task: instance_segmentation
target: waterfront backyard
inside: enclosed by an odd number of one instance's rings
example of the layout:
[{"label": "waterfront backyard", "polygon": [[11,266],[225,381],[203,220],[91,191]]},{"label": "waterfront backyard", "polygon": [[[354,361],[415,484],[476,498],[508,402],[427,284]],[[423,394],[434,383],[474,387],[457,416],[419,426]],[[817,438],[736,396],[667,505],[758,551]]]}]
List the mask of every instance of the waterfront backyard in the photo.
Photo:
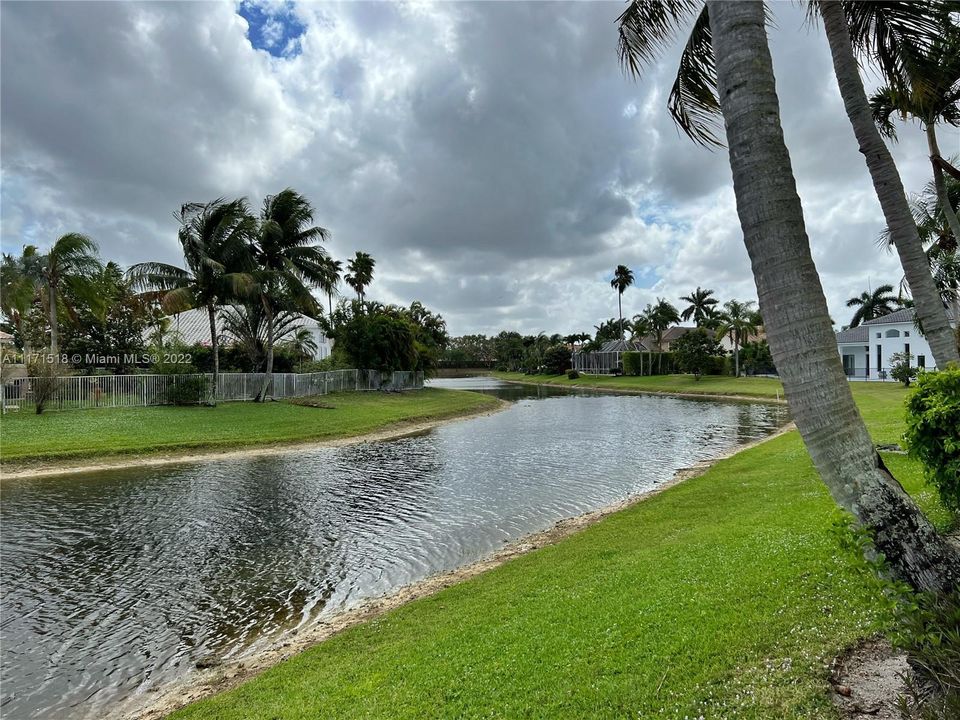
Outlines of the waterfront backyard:
[{"label": "waterfront backyard", "polygon": [[[668,484],[674,472],[766,436],[788,419],[783,405],[655,397],[470,381],[448,381],[449,387],[475,387],[484,393],[435,388],[406,394],[343,394],[320,399],[343,412],[287,404],[83,411],[4,417],[3,458],[11,435],[18,458],[66,457],[165,450],[206,434],[223,444],[301,440],[359,433],[413,416],[433,417],[498,408],[498,396],[514,401],[508,411],[459,422],[404,440],[263,456],[4,483],[4,536],[21,540],[4,546],[4,584],[19,621],[4,629],[6,677],[20,679],[6,706],[17,717],[97,717],[108,711],[143,709],[143,688],[163,691],[194,678],[194,663],[218,665],[237,682],[244,659],[350,607],[428,576],[462,567],[553,523]],[[841,648],[882,630],[886,622],[872,575],[840,548],[832,526],[838,516],[794,431],[720,462],[707,472],[559,542],[337,635],[235,690],[184,709],[176,718],[687,716],[830,717],[826,665]],[[878,443],[896,443],[903,429],[901,387],[862,384],[853,389]],[[887,453],[884,460],[934,517],[944,521],[913,460]],[[45,642],[63,646],[57,676],[47,674]],[[167,444],[147,447],[142,440],[161,427]],[[249,409],[269,413],[261,427],[242,415]],[[84,439],[81,427],[93,418],[97,432]],[[22,429],[53,420],[33,436]],[[109,422],[133,412],[138,422]]]}]

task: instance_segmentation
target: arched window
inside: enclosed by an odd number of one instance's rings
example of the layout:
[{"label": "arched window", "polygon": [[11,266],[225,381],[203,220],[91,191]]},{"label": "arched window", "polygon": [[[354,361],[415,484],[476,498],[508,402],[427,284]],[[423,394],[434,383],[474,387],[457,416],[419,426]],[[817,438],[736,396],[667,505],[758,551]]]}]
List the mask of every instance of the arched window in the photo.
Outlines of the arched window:
[{"label": "arched window", "polygon": [[885,335],[887,338],[900,337],[900,331],[896,329],[891,329],[886,331]]}]

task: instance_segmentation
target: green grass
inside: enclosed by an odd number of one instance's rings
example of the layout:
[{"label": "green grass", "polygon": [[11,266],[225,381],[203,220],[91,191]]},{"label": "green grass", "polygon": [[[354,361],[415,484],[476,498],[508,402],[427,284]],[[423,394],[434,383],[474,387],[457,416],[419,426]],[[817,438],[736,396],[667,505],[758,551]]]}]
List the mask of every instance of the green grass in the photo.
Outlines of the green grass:
[{"label": "green grass", "polygon": [[516,372],[495,372],[491,374],[500,379],[535,384],[544,384],[575,387],[589,387],[614,389],[631,391],[717,395],[736,395],[763,398],[783,397],[782,385],[778,379],[756,377],[704,376],[698,381],[691,375],[631,376],[582,375],[576,379],[572,380],[563,375],[528,375]]},{"label": "green grass", "polygon": [[[831,528],[838,512],[815,473],[796,431],[716,464],[709,472],[608,518],[581,533],[347,631],[279,665],[234,691],[202,701],[172,715],[178,720],[358,718],[719,718],[836,718],[827,694],[827,663],[841,648],[881,629],[885,623],[870,574],[840,549]],[[855,394],[878,442],[896,442],[902,430],[903,389],[891,385],[855,387]],[[935,518],[945,520],[913,460],[890,454],[886,461]]]},{"label": "green grass", "polygon": [[92,410],[49,412],[43,414],[15,413],[4,415],[0,421],[0,460],[19,463],[60,459],[98,457],[131,453],[149,453],[214,448],[220,449],[355,436],[405,421],[420,421],[454,416],[497,405],[492,397],[476,393],[435,389],[394,394],[376,393],[342,393],[323,397],[319,401],[333,409],[309,407],[286,402],[265,403],[224,403],[216,407],[181,407],[109,408]]}]

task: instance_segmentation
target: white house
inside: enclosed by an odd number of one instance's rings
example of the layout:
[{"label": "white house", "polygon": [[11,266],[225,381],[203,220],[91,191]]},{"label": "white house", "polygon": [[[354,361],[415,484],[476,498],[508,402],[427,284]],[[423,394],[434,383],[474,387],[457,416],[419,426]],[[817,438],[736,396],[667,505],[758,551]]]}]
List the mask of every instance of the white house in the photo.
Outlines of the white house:
[{"label": "white house", "polygon": [[[187,345],[198,344],[210,345],[210,329],[208,312],[203,307],[174,314],[169,317],[170,324],[167,333]],[[302,327],[310,331],[317,348],[313,360],[322,360],[331,354],[333,341],[327,338],[316,320],[304,315],[300,315],[298,324],[277,341],[280,342],[289,339],[293,332]],[[217,332],[221,342],[228,345],[237,341],[224,327],[220,313],[216,316]],[[153,329],[148,327],[144,333],[144,341],[149,342]]]},{"label": "white house", "polygon": [[935,361],[927,341],[915,326],[915,314],[912,308],[895,311],[887,315],[867,321],[855,328],[847,329],[837,333],[838,349],[843,361],[844,370],[850,379],[880,380],[889,379],[892,366],[891,356],[897,353],[907,353],[913,356],[910,361],[915,367],[935,369]]}]

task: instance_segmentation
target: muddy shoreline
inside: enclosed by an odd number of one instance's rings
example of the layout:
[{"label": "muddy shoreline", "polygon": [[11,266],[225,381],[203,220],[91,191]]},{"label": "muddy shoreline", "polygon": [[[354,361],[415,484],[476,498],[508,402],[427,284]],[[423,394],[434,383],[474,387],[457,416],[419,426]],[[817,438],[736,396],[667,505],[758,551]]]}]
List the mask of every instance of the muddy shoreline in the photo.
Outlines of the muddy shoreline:
[{"label": "muddy shoreline", "polygon": [[126,700],[104,716],[109,720],[159,720],[178,709],[196,701],[231,689],[255,677],[265,670],[298,654],[349,628],[368,621],[409,602],[435,594],[441,590],[497,567],[517,557],[558,542],[598,522],[609,515],[626,509],[686,480],[702,475],[717,462],[771,440],[795,429],[792,421],[765,438],[738,446],[721,455],[677,471],[671,479],[646,492],[635,495],[603,508],[558,522],[548,529],[522,537],[481,560],[454,570],[434,575],[384,596],[369,599],[350,609],[285,636],[270,646],[248,656],[211,668],[193,671],[181,679]]}]

